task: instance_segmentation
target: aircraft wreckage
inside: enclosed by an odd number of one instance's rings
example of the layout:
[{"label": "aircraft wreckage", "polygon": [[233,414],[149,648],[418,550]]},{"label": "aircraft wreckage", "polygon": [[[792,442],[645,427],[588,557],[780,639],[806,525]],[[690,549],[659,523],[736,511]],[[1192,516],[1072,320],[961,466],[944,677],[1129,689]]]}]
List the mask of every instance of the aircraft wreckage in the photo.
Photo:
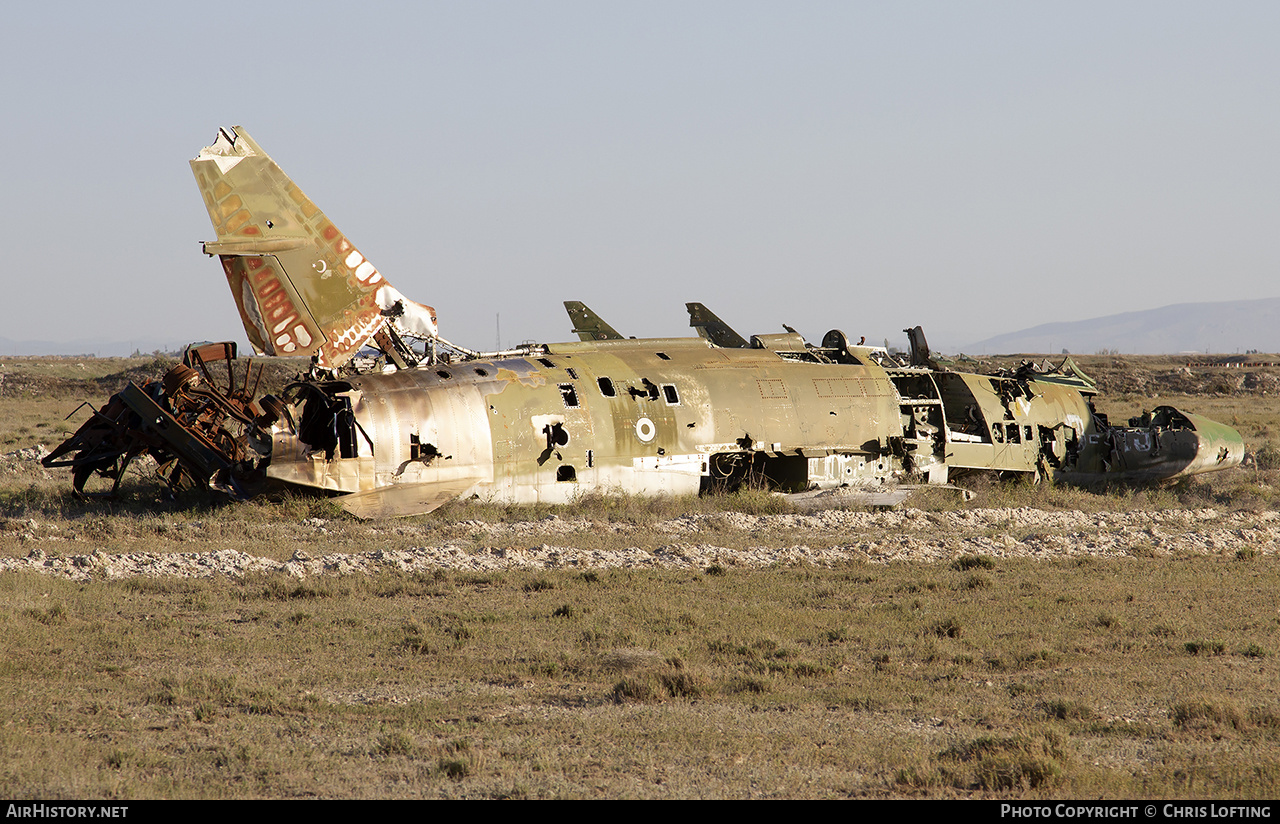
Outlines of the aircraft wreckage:
[{"label": "aircraft wreckage", "polygon": [[258,395],[251,361],[238,378],[234,343],[194,345],[161,380],[127,386],[43,461],[47,467],[70,467],[78,494],[95,474],[115,492],[132,460],[148,454],[168,487],[206,486],[245,499],[277,483],[326,491],[361,518],[426,513],[451,500],[473,496],[505,502],[569,502],[585,490],[678,495],[754,481],[789,491],[916,482],[940,484],[977,470],[1080,483],[1166,480],[1237,465],[1243,460],[1243,439],[1230,427],[1166,406],[1116,427],[1094,408],[1095,384],[1068,360],[1054,370],[1025,365],[1012,373],[974,374],[942,367],[933,359],[919,327],[908,330],[909,354],[854,343],[834,329],[815,347],[794,331],[743,338],[700,303],[687,304],[696,338],[626,339],[580,302],[565,303],[579,340],[482,354],[440,338],[435,310],[402,296],[241,127],[225,130],[190,163],[218,238],[202,247],[220,260],[252,346],[259,354],[311,356],[311,369],[278,395]]}]

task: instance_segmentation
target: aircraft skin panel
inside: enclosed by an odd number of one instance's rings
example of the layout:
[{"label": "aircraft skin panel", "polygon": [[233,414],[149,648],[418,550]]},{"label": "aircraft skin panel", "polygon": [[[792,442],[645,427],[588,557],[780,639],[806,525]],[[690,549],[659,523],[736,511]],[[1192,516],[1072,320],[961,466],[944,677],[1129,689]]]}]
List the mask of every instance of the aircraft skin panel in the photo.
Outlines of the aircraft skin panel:
[{"label": "aircraft skin panel", "polygon": [[491,486],[493,482],[494,452],[486,395],[506,388],[496,365],[464,364],[428,370],[406,370],[390,374],[359,377],[318,385],[319,393],[303,394],[295,405],[295,420],[304,421],[305,404],[325,397],[349,400],[353,424],[349,450],[340,447],[331,454],[307,446],[305,432],[292,432],[286,427],[276,427],[273,452],[279,459],[273,460],[267,474],[282,481],[318,473],[313,467],[349,464],[359,469],[351,473],[330,472],[322,488],[351,493],[402,483],[424,484],[443,483],[454,485],[465,479],[469,485]]}]

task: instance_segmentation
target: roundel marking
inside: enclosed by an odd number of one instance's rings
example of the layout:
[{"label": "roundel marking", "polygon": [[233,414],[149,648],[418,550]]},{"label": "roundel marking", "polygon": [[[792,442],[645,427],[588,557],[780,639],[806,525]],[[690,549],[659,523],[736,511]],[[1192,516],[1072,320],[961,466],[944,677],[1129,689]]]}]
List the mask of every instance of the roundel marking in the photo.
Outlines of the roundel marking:
[{"label": "roundel marking", "polygon": [[653,440],[656,435],[656,427],[652,421],[646,417],[642,417],[635,423],[635,431],[638,438],[643,442],[647,443]]}]

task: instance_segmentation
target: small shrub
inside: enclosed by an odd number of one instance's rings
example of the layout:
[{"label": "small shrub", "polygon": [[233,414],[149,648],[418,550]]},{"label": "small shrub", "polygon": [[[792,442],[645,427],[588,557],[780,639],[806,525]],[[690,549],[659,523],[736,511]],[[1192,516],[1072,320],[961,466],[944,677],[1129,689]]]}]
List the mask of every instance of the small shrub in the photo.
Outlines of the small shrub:
[{"label": "small shrub", "polygon": [[1016,660],[1019,664],[1030,666],[1053,663],[1054,655],[1050,650],[1044,648],[1016,655]]},{"label": "small shrub", "polygon": [[659,699],[659,694],[651,678],[643,675],[625,677],[616,683],[611,692],[612,699],[619,704],[631,702],[650,702]]},{"label": "small shrub", "polygon": [[961,634],[962,630],[962,626],[958,620],[954,618],[947,618],[947,619],[935,622],[928,627],[927,632],[940,638],[958,638]]},{"label": "small shrub", "polygon": [[1087,706],[1078,702],[1067,699],[1057,699],[1046,702],[1043,706],[1046,712],[1050,717],[1062,720],[1083,720],[1091,718],[1093,714],[1091,709]]},{"label": "small shrub", "polygon": [[311,599],[349,595],[351,591],[350,584],[331,578],[314,578],[303,581],[298,581],[287,576],[283,575],[266,580],[261,596],[267,599],[284,601],[302,599]]},{"label": "small shrub", "polygon": [[683,663],[677,659],[669,659],[666,668],[656,672],[644,672],[628,676],[617,682],[611,692],[612,699],[617,703],[658,701],[667,698],[698,698],[707,693],[708,689],[702,679],[696,674],[684,668]]},{"label": "small shrub", "polygon": [[1280,469],[1280,448],[1273,444],[1267,443],[1258,449],[1254,454],[1256,468],[1260,470],[1273,470]]},{"label": "small shrub", "polygon": [[952,568],[958,571],[969,571],[975,569],[994,569],[996,565],[994,560],[988,556],[971,554],[961,556],[952,563]]},{"label": "small shrub", "polygon": [[752,677],[736,677],[729,682],[724,688],[725,692],[731,694],[748,692],[749,693],[760,694],[770,691],[770,683],[766,680],[762,678]]},{"label": "small shrub", "polygon": [[1050,786],[1058,780],[1061,775],[1061,769],[1050,760],[1029,757],[984,759],[975,769],[977,786],[983,790],[994,791],[1011,791],[1033,789]]},{"label": "small shrub", "polygon": [[412,757],[417,749],[411,737],[401,731],[395,731],[380,736],[372,749],[372,754],[381,757],[399,756]]},{"label": "small shrub", "polygon": [[32,619],[40,623],[47,625],[53,625],[66,623],[67,618],[66,611],[62,604],[57,603],[45,610],[34,608],[24,609],[23,614]]},{"label": "small shrub", "polygon": [[438,763],[439,771],[444,775],[455,780],[460,780],[471,774],[472,770],[471,764],[467,760],[458,758],[442,758]]},{"label": "small shrub", "polygon": [[436,764],[441,774],[456,780],[460,780],[475,772],[476,756],[471,750],[471,743],[462,738],[456,738],[444,746],[444,754]]},{"label": "small shrub", "polygon": [[1175,726],[1182,727],[1228,726],[1238,729],[1243,726],[1243,719],[1238,711],[1232,706],[1215,704],[1205,701],[1195,701],[1193,702],[1183,702],[1173,705],[1170,710],[1170,716]]},{"label": "small shrub", "polygon": [[937,783],[937,776],[927,772],[922,768],[918,767],[899,768],[895,773],[894,784],[915,789],[925,789]]},{"label": "small shrub", "polygon": [[1013,791],[1035,789],[1053,786],[1062,776],[1061,764],[1066,758],[1065,741],[1053,732],[1032,736],[1018,736],[1003,738],[989,736],[958,744],[939,754],[940,758],[967,765],[968,769],[950,770],[946,771],[955,787],[974,788],[990,791]]},{"label": "small shrub", "polygon": [[685,669],[661,673],[657,676],[662,687],[671,697],[682,698],[694,698],[701,697],[704,693],[704,688],[699,679]]},{"label": "small shrub", "polygon": [[1275,730],[1280,728],[1280,714],[1273,709],[1262,707],[1250,709],[1248,716],[1249,722],[1256,726]]}]

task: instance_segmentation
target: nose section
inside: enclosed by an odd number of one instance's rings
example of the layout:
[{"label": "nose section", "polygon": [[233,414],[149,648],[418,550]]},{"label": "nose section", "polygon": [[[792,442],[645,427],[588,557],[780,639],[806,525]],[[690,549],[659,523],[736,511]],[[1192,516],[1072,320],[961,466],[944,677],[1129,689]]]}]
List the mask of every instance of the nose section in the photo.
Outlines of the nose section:
[{"label": "nose section", "polygon": [[1194,425],[1198,440],[1198,447],[1194,462],[1186,474],[1219,470],[1241,465],[1244,455],[1244,444],[1242,436],[1232,427],[1194,415],[1188,415]]}]

